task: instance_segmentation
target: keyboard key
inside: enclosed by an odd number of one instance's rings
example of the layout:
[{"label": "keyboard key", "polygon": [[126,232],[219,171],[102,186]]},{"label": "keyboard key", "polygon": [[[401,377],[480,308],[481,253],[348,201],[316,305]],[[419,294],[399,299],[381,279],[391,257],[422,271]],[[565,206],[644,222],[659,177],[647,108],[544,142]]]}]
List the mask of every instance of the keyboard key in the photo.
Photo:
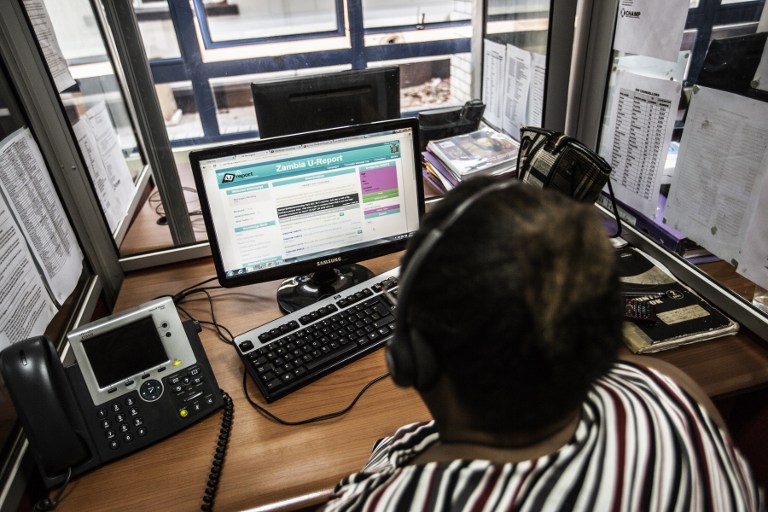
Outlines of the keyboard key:
[{"label": "keyboard key", "polygon": [[306,365],[308,370],[311,371],[328,363],[341,358],[345,355],[357,349],[357,346],[353,344],[349,344],[339,348],[339,349],[326,355],[322,357],[317,358],[310,362]]}]

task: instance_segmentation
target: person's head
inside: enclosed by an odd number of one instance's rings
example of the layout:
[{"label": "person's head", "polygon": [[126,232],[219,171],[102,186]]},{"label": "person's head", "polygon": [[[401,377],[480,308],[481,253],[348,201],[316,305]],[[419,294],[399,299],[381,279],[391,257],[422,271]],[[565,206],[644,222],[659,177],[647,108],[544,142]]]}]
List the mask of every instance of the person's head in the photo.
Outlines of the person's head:
[{"label": "person's head", "polygon": [[[431,387],[447,387],[464,415],[470,418],[472,428],[486,432],[531,433],[554,424],[572,414],[583,400],[590,383],[609,369],[621,341],[621,310],[614,252],[593,206],[577,202],[558,192],[543,190],[518,182],[500,187],[496,178],[478,177],[466,181],[447,194],[423,220],[422,225],[409,244],[401,264],[401,285],[398,295],[398,327],[388,354],[396,382],[402,365],[395,362],[404,353],[398,339],[409,339],[406,354],[411,353],[416,374],[425,360],[432,358],[434,376],[414,382],[438,422],[447,421],[439,404],[429,402]],[[431,246],[437,232],[443,232],[431,248],[414,259],[422,244]],[[421,354],[418,343],[426,345],[429,358]]]}]

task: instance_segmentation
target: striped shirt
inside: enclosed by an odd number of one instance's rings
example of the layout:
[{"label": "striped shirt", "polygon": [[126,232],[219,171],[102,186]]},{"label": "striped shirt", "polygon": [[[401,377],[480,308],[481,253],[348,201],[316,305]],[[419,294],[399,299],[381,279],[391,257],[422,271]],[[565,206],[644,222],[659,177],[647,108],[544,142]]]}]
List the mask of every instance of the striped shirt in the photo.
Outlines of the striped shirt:
[{"label": "striped shirt", "polygon": [[558,450],[540,458],[514,463],[498,463],[486,460],[456,460],[451,462],[408,464],[412,459],[438,440],[439,435],[433,422],[411,424],[401,428],[392,436],[378,442],[363,470],[344,479],[338,484],[326,510],[441,510],[495,511],[500,510],[540,511],[545,510],[652,510],[706,511],[762,510],[762,497],[744,460],[700,405],[670,379],[656,371],[626,362],[617,362],[607,374],[594,383],[583,406],[580,421],[572,438]]}]

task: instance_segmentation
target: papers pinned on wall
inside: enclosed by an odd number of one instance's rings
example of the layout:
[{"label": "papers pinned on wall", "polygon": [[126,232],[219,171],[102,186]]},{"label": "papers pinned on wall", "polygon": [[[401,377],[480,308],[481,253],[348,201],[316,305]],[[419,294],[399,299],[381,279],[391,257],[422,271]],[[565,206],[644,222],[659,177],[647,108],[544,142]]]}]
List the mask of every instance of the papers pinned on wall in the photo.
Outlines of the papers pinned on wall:
[{"label": "papers pinned on wall", "polygon": [[[58,196],[40,151],[29,129],[23,127],[7,137],[0,147],[0,188],[11,213],[31,252],[55,300],[60,304],[72,293],[82,272],[83,256],[77,239]],[[6,266],[0,264],[0,273],[10,272]]]},{"label": "papers pinned on wall", "polygon": [[70,72],[65,58],[62,52],[47,10],[43,0],[24,0],[24,5],[46,62],[53,78],[57,91],[62,92],[76,84]]},{"label": "papers pinned on wall", "polygon": [[665,212],[665,221],[722,259],[734,265],[739,273],[764,287],[768,287],[768,245],[765,241],[766,226],[768,222],[768,186],[764,183],[768,169],[768,103],[732,93],[701,87],[693,94]]},{"label": "papers pinned on wall", "polygon": [[652,78],[619,70],[617,74],[609,119],[612,124],[605,133],[609,134],[601,150],[601,154],[612,167],[611,182],[617,199],[635,210],[652,219],[656,217],[660,186],[672,137],[681,88],[681,84],[672,80]]},{"label": "papers pinned on wall", "polygon": [[682,42],[684,28],[690,4],[689,0],[621,0],[617,13],[614,46],[614,50],[631,54],[647,56],[673,62],[677,61]]},{"label": "papers pinned on wall", "polygon": [[546,56],[530,52],[511,45],[503,45],[486,39],[485,44],[483,87],[483,100],[486,104],[485,121],[496,128],[519,140],[522,126],[541,126],[544,101],[544,89],[546,70]]},{"label": "papers pinned on wall", "polygon": [[118,135],[112,123],[105,102],[100,102],[87,111],[73,127],[74,132],[84,157],[99,200],[112,234],[123,219],[135,193],[135,187],[127,164],[123,156]]}]

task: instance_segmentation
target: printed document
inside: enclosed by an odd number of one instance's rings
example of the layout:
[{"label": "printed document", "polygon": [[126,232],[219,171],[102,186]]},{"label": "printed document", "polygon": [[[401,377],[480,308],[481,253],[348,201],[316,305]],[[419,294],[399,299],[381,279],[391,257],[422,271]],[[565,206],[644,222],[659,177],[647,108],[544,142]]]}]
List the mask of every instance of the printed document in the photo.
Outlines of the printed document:
[{"label": "printed document", "polygon": [[642,76],[618,70],[610,118],[614,124],[607,141],[611,146],[603,146],[603,155],[613,170],[610,178],[617,199],[652,219],[656,217],[660,185],[672,136],[681,86],[679,82]]},{"label": "printed document", "polygon": [[42,335],[46,327],[56,313],[56,308],[47,291],[27,246],[4,198],[0,195],[0,351],[11,344],[33,336]]},{"label": "printed document", "polygon": [[61,92],[75,85],[75,81],[70,73],[66,60],[62,52],[47,10],[43,0],[24,0],[24,5],[33,27],[35,33],[54,81],[57,91]]},{"label": "printed document", "polygon": [[484,44],[482,98],[486,105],[484,116],[485,121],[497,128],[501,129],[503,125],[504,103],[504,92],[505,58],[506,50],[505,45],[485,39]]},{"label": "printed document", "polygon": [[73,291],[82,272],[82,255],[77,239],[58,196],[40,151],[29,129],[23,127],[7,137],[0,147],[0,187],[23,233],[55,299],[61,304]]},{"label": "printed document", "polygon": [[740,249],[745,241],[745,230],[757,202],[757,187],[760,178],[765,172],[765,155],[768,144],[768,104],[732,93],[701,87],[693,96],[687,117],[677,162],[665,211],[666,222],[716,255],[738,267]]},{"label": "printed document", "polygon": [[617,16],[614,45],[614,50],[632,54],[647,56],[673,62],[678,61],[678,53],[681,47],[685,24],[690,4],[689,0],[620,0]]},{"label": "printed document", "polygon": [[736,270],[740,274],[762,287],[768,289],[768,152],[765,153],[761,166],[761,176],[756,191],[757,195],[749,224],[746,228],[741,251]]},{"label": "printed document", "polygon": [[100,102],[89,110],[73,127],[75,135],[84,157],[111,232],[114,233],[118,225],[123,219],[135,193],[135,187],[128,167],[122,153],[117,133],[111,122],[105,102]]},{"label": "printed document", "polygon": [[505,104],[503,112],[503,130],[518,140],[520,139],[520,129],[527,124],[526,112],[531,82],[531,53],[511,45],[506,46],[506,70],[504,82],[505,96]]}]

